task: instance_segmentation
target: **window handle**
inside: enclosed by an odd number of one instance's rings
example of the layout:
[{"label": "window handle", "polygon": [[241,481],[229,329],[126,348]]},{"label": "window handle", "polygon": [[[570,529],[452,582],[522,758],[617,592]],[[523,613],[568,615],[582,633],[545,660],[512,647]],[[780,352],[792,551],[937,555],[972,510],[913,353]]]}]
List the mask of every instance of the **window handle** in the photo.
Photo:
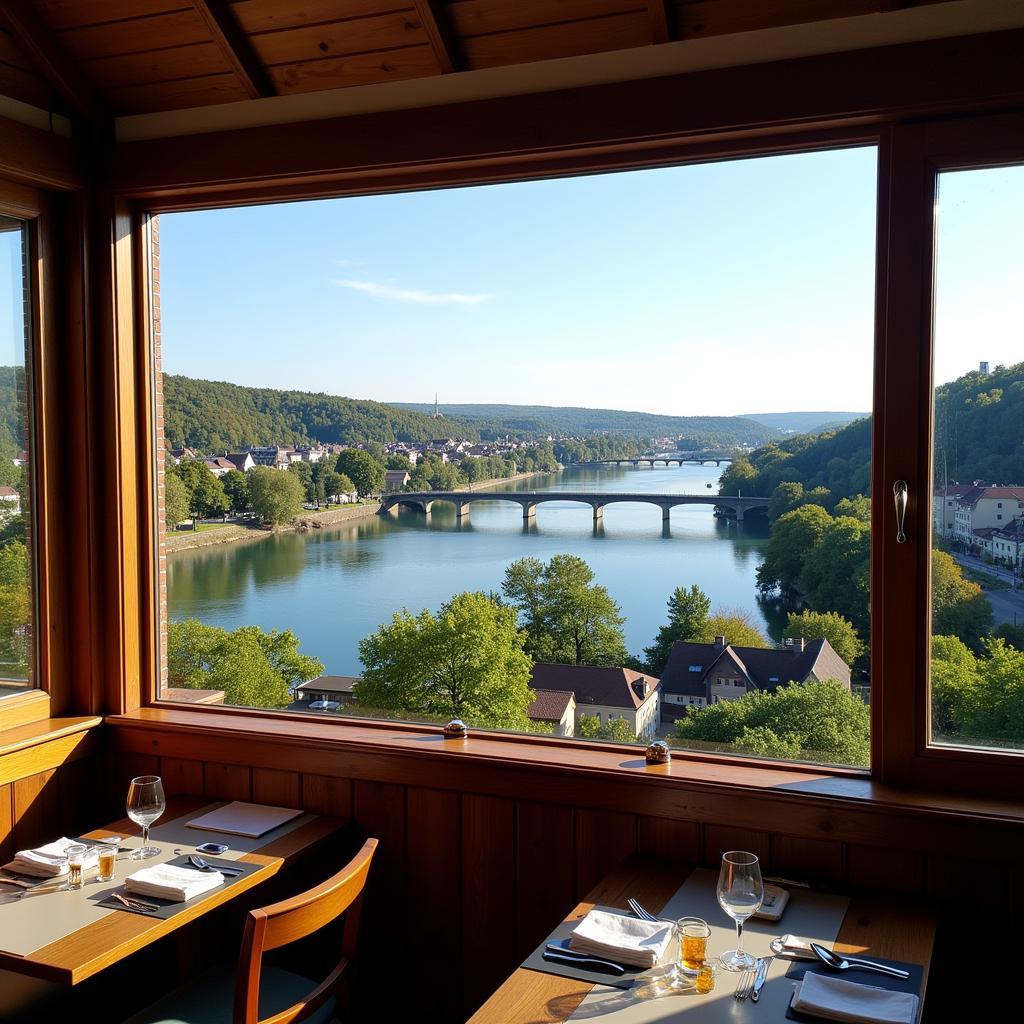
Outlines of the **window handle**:
[{"label": "window handle", "polygon": [[909,488],[906,480],[896,480],[893,486],[897,523],[897,543],[902,544],[908,540],[905,530],[905,519],[908,501]]}]

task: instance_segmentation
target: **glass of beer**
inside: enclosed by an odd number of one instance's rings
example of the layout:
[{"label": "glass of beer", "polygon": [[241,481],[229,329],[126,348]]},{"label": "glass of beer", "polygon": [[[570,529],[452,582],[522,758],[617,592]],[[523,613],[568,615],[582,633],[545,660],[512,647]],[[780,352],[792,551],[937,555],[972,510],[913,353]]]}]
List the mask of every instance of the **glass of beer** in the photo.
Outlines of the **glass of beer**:
[{"label": "glass of beer", "polygon": [[677,923],[676,928],[679,941],[679,958],[683,971],[689,974],[696,973],[707,958],[707,943],[710,936],[710,928],[705,920],[693,917],[681,918]]},{"label": "glass of beer", "polygon": [[98,851],[98,865],[99,869],[98,880],[102,882],[110,881],[113,877],[118,846],[116,845],[101,845]]},{"label": "glass of beer", "polygon": [[82,889],[83,879],[84,860],[87,848],[80,844],[74,844],[66,848],[66,853],[68,868],[68,874],[67,889],[72,890]]}]

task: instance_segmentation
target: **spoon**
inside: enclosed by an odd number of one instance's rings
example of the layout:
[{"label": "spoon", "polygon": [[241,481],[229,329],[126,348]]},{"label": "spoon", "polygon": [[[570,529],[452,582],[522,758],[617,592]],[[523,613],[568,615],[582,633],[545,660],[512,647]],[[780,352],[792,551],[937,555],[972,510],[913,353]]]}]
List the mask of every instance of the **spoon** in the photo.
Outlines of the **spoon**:
[{"label": "spoon", "polygon": [[904,970],[856,958],[843,956],[835,953],[816,943],[811,942],[811,948],[815,954],[826,966],[838,971],[844,971],[852,969],[861,969],[880,973],[904,979],[909,978],[909,972]]},{"label": "spoon", "polygon": [[189,855],[188,859],[193,866],[204,872],[210,872],[219,871],[223,874],[229,876],[237,876],[243,872],[227,868],[220,868],[211,864],[201,857],[197,855]]}]

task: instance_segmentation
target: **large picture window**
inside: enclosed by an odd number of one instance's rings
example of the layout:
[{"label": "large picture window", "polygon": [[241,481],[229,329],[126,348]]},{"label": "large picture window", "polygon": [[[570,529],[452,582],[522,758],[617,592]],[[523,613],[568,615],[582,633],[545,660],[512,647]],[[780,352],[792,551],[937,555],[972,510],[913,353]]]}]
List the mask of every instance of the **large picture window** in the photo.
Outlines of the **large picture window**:
[{"label": "large picture window", "polygon": [[159,695],[169,700],[428,722],[462,717],[471,727],[640,743],[659,737],[683,748],[867,767],[871,694],[869,606],[876,150],[859,147],[721,163],[439,191],[162,215],[151,232],[160,267],[155,337],[162,613],[167,622]]},{"label": "large picture window", "polygon": [[29,230],[25,222],[0,215],[0,347],[2,358],[0,365],[0,697],[14,696],[36,685],[34,670],[32,546],[30,523],[30,494],[31,440],[29,426],[30,392],[29,361],[32,333],[28,253]]}]

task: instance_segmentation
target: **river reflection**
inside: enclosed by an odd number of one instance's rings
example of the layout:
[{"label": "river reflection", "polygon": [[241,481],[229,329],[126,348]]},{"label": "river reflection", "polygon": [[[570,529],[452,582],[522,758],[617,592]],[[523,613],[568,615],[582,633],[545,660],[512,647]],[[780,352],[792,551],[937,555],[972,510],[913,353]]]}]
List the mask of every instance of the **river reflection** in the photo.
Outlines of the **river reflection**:
[{"label": "river reflection", "polygon": [[[711,506],[675,507],[666,525],[658,507],[644,504],[617,504],[606,507],[603,519],[595,527],[591,507],[571,502],[542,503],[533,522],[524,523],[520,506],[505,502],[473,503],[469,517],[457,521],[452,504],[437,502],[429,517],[404,509],[390,517],[369,516],[335,528],[176,553],[168,558],[169,609],[172,620],[193,617],[231,629],[244,624],[293,629],[301,638],[303,650],[320,658],[330,673],[358,674],[358,641],[400,608],[434,608],[454,593],[465,590],[498,591],[507,564],[528,554],[545,560],[558,553],[572,553],[584,558],[624,609],[628,648],[638,655],[664,622],[666,600],[674,586],[699,584],[716,605],[746,609],[760,625],[778,636],[780,613],[756,600],[755,575],[768,535],[763,519],[739,524],[714,517]],[[573,470],[495,489],[711,494],[721,471],[716,466]]]}]

